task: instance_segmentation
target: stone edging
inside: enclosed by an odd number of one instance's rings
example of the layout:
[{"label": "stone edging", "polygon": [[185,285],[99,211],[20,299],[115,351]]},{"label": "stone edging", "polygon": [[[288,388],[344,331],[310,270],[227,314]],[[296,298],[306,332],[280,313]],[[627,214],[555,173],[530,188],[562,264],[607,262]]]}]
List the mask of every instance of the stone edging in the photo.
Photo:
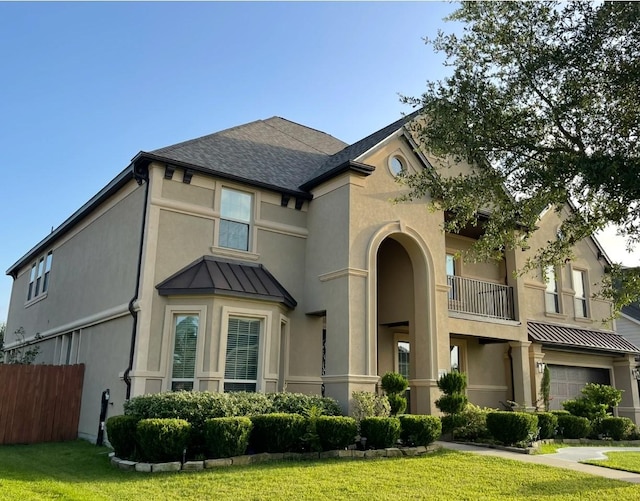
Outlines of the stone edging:
[{"label": "stone edging", "polygon": [[290,460],[295,461],[334,458],[361,459],[368,459],[390,457],[409,457],[420,456],[441,449],[438,445],[412,447],[378,449],[365,451],[353,450],[337,450],[321,452],[297,453],[264,453],[238,456],[229,458],[213,459],[198,461],[155,463],[136,462],[118,458],[114,455],[111,456],[111,464],[123,470],[152,473],[156,472],[179,471],[198,471],[236,465],[246,465],[272,461]]}]

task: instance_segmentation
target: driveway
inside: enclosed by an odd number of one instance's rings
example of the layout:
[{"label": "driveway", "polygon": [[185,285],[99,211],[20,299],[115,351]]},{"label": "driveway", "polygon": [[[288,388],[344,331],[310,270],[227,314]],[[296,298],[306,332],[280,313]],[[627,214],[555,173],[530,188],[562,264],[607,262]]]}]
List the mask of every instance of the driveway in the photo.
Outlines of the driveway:
[{"label": "driveway", "polygon": [[579,461],[590,459],[606,459],[604,453],[608,451],[631,452],[640,452],[640,447],[568,447],[560,449],[557,454],[535,455],[513,452],[466,444],[439,441],[435,443],[443,448],[476,454],[506,458],[523,462],[544,465],[572,470],[607,478],[640,484],[640,474],[633,473],[585,464],[579,463]]}]

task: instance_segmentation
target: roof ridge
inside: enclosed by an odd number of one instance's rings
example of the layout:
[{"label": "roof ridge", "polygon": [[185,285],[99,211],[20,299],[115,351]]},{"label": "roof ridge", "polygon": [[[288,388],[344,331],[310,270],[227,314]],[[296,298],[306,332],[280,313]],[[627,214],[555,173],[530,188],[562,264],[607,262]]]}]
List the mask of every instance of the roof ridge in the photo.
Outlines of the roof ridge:
[{"label": "roof ridge", "polygon": [[263,121],[264,124],[272,128],[294,140],[328,157],[331,157],[331,155],[300,139],[268,123],[268,119],[269,120],[276,118],[286,121],[290,123],[307,129],[312,131],[317,132],[332,138],[337,141],[344,142],[325,132],[292,121],[278,116],[275,116]]},{"label": "roof ridge", "polygon": [[150,153],[156,153],[160,151],[164,152],[168,152],[173,151],[186,145],[193,143],[227,132],[235,130],[241,128],[246,127],[250,125],[262,122],[264,123],[264,119],[259,119],[247,123],[241,124],[234,126],[212,133],[203,135],[196,138],[191,139],[187,140],[164,147],[158,148],[150,151]]}]

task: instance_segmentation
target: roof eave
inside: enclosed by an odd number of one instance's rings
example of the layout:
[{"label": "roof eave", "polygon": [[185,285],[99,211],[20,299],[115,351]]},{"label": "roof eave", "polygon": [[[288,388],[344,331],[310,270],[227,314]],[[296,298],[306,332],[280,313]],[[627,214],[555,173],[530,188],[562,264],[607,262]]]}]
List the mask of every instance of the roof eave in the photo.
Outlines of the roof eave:
[{"label": "roof eave", "polygon": [[308,191],[328,180],[338,175],[349,171],[363,175],[368,176],[373,173],[375,167],[370,165],[350,160],[348,160],[326,172],[314,178],[300,186],[301,191],[302,190]]},{"label": "roof eave", "polygon": [[154,161],[167,164],[201,173],[210,176],[219,177],[228,180],[283,194],[288,194],[301,199],[309,200],[313,197],[307,192],[299,190],[295,190],[253,180],[239,176],[237,176],[187,162],[177,160],[157,154],[142,151],[134,158],[150,163]]}]

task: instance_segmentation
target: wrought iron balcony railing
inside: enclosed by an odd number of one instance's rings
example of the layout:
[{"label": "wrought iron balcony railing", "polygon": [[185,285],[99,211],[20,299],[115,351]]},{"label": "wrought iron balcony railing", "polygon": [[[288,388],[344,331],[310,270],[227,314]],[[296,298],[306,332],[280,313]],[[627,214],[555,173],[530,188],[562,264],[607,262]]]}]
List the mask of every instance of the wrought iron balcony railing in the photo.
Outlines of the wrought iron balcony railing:
[{"label": "wrought iron balcony railing", "polygon": [[513,287],[457,276],[448,275],[447,280],[450,288],[449,293],[448,307],[449,311],[508,320],[515,320]]}]

